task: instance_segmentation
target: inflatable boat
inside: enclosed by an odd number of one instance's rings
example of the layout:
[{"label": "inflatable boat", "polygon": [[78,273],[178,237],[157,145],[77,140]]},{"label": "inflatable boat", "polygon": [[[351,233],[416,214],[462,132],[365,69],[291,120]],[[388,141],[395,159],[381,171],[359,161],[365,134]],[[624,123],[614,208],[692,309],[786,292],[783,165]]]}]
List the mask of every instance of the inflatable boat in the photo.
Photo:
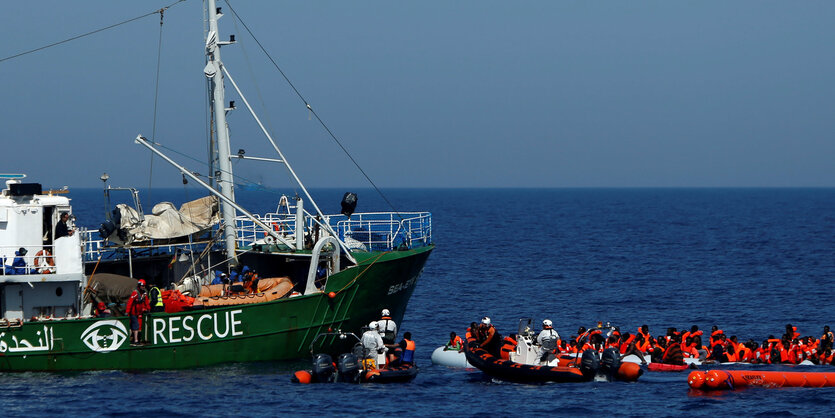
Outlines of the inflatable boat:
[{"label": "inflatable boat", "polygon": [[445,346],[442,346],[435,349],[432,354],[431,359],[432,363],[435,364],[448,367],[463,368],[473,368],[473,366],[467,361],[465,353],[456,349],[449,349]]},{"label": "inflatable boat", "polygon": [[634,381],[643,373],[639,365],[632,363],[620,363],[620,353],[613,349],[604,350],[601,356],[595,350],[588,350],[578,357],[572,359],[556,358],[540,363],[539,347],[535,345],[535,337],[530,327],[531,319],[525,318],[520,321],[519,332],[511,337],[505,339],[502,354],[492,353],[481,347],[475,336],[468,329],[464,352],[468,362],[489,376],[501,380],[520,383],[571,382],[584,382],[594,380],[615,380]]},{"label": "inflatable boat", "polygon": [[392,367],[388,367],[383,369],[372,369],[363,371],[361,375],[361,381],[369,383],[404,383],[412,380],[418,375],[418,366],[411,364]]},{"label": "inflatable boat", "polygon": [[313,355],[312,369],[296,371],[291,378],[291,382],[304,384],[341,382],[346,383],[396,383],[409,382],[417,376],[419,370],[417,366],[412,363],[393,365],[386,365],[386,354],[379,354],[376,359],[365,360],[364,350],[359,339],[355,334],[338,331],[319,334],[311,344],[311,352],[319,341],[327,341],[330,336],[336,341],[343,342],[348,341],[354,343],[351,352],[339,354],[336,363],[329,353],[320,353]]}]

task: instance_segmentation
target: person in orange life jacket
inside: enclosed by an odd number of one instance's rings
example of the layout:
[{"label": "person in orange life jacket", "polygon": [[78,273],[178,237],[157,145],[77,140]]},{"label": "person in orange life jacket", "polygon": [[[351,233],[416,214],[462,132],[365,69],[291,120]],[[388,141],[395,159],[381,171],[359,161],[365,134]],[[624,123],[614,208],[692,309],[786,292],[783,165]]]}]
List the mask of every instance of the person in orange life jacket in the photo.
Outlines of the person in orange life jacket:
[{"label": "person in orange life jacket", "polygon": [[729,362],[728,357],[726,353],[725,346],[725,338],[724,334],[719,334],[714,342],[713,346],[711,348],[711,353],[707,358],[716,362]]},{"label": "person in orange life jacket", "polygon": [[619,348],[621,355],[624,355],[628,347],[636,338],[636,336],[626,332],[620,338]]},{"label": "person in orange life jacket", "polygon": [[751,362],[758,363],[767,364],[769,360],[770,352],[769,344],[766,339],[755,351],[754,356],[754,360]]},{"label": "person in orange life jacket", "polygon": [[695,345],[692,337],[687,337],[681,345],[681,349],[684,357],[687,358],[698,358],[700,353],[695,349]]},{"label": "person in orange life jacket", "polygon": [[651,343],[651,336],[649,332],[648,325],[644,324],[638,330],[636,334],[636,339],[638,340],[636,346],[640,351],[645,352],[649,350]]},{"label": "person in orange life jacket", "polygon": [[723,330],[719,329],[718,326],[714,325],[711,330],[711,334],[709,340],[709,347],[712,349],[713,346],[715,346],[717,339],[718,341],[720,336],[724,336],[724,334]]},{"label": "person in orange life jacket", "polygon": [[605,348],[613,348],[619,351],[620,351],[620,342],[618,336],[617,336],[613,334],[608,337]]},{"label": "person in orange life jacket", "polygon": [[145,280],[139,279],[137,283],[137,290],[133,291],[127,303],[126,310],[130,316],[131,336],[131,344],[139,344],[139,331],[141,327],[142,319],[142,315],[146,312],[150,310],[150,305],[145,288]]},{"label": "person in orange life jacket", "polygon": [[605,340],[600,329],[596,329],[589,332],[588,337],[588,342],[592,349],[601,353],[605,345]]},{"label": "person in orange life jacket", "polygon": [[786,363],[790,363],[789,351],[791,348],[791,342],[785,338],[776,343],[772,349],[771,360],[773,364]]},{"label": "person in orange life jacket", "polygon": [[403,354],[400,359],[400,364],[407,364],[409,365],[414,364],[416,343],[412,340],[412,336],[410,332],[404,332],[403,339],[399,344]]},{"label": "person in orange life jacket", "polygon": [[674,335],[680,335],[680,334],[675,327],[668,327],[665,335],[664,338],[666,341],[667,345],[669,345],[669,343]]},{"label": "person in orange life jacket", "polygon": [[662,337],[655,340],[651,340],[650,346],[648,347],[647,351],[650,356],[652,362],[661,362],[666,348],[666,339]]},{"label": "person in orange life jacket", "polygon": [[576,337],[572,336],[572,339],[576,341],[578,345],[585,336],[587,330],[585,327],[581,326],[578,329]]},{"label": "person in orange life jacket", "polygon": [[824,365],[830,365],[835,364],[835,356],[833,353],[831,348],[827,348],[819,353],[819,364]]},{"label": "person in orange life jacket", "polygon": [[457,336],[455,332],[451,332],[449,341],[445,344],[445,350],[456,350],[463,353],[463,341],[461,337]]},{"label": "person in orange life jacket", "polygon": [[395,339],[397,334],[397,327],[396,322],[392,320],[390,312],[388,309],[383,309],[381,312],[381,318],[377,321],[380,333],[385,344],[389,345],[394,344]]},{"label": "person in orange life jacket", "polygon": [[797,327],[795,327],[791,324],[787,324],[786,327],[786,331],[784,335],[785,336],[787,336],[789,341],[800,337],[800,333],[798,332],[797,331]]},{"label": "person in orange life jacket", "polygon": [[736,336],[732,336],[726,341],[725,345],[727,346],[731,346],[734,350],[735,354],[739,352],[739,347],[740,345]]},{"label": "person in orange life jacket", "polygon": [[640,351],[637,347],[638,340],[637,336],[631,335],[628,333],[624,333],[622,337],[626,339],[621,344],[621,360],[630,355],[636,355],[640,360],[641,364],[645,364],[647,363],[644,356],[644,353]]},{"label": "person in orange life jacket", "polygon": [[475,322],[471,322],[469,329],[468,327],[468,332],[472,338],[479,342],[483,341],[483,337],[480,333],[479,325]]},{"label": "person in orange life jacket", "polygon": [[502,341],[501,335],[496,331],[489,317],[483,317],[480,325],[479,326],[480,332],[483,336],[483,341],[478,345],[493,355],[498,357],[500,354],[501,341]]}]

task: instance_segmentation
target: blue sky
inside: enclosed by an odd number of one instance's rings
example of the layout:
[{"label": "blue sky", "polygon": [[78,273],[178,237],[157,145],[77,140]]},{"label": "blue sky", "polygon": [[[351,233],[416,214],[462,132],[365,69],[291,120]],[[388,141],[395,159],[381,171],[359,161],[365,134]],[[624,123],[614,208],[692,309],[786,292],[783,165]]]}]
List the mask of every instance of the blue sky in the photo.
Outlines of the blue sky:
[{"label": "blue sky", "polygon": [[[574,1],[356,1],[255,2],[233,1],[232,5],[374,181],[384,187],[835,187],[835,82],[835,48],[835,2],[708,1],[602,2]],[[108,171],[114,184],[162,187],[180,185],[180,176],[157,157],[151,167],[149,152],[131,141],[137,134],[152,135],[159,20],[156,15],[87,38],[0,63],[4,172],[23,172],[48,186],[98,187],[100,173]],[[221,2],[227,13],[221,21],[221,38],[236,34],[239,44],[223,48],[224,62],[257,109],[308,186],[356,187],[368,184],[306,110]],[[156,140],[202,162],[206,154],[202,1],[190,0],[165,12]],[[0,19],[5,41],[0,54],[4,57],[144,14],[169,2],[42,1],[8,3]],[[242,105],[230,117],[234,151],[244,147],[248,155],[275,157]],[[236,162],[236,174],[277,187],[291,185],[282,168],[264,163]],[[194,170],[205,172],[204,165],[174,154]]]}]

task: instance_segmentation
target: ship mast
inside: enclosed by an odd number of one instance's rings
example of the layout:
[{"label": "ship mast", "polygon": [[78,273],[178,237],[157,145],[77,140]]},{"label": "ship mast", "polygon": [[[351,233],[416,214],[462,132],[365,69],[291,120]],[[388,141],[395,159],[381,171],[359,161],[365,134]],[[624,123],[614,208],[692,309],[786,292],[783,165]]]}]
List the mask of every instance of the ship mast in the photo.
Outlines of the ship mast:
[{"label": "ship mast", "polygon": [[[207,53],[209,60],[204,71],[207,77],[211,78],[212,103],[217,139],[217,151],[219,176],[216,180],[222,195],[234,202],[234,188],[232,168],[230,157],[230,147],[229,134],[226,119],[225,97],[224,93],[222,63],[220,53],[220,45],[229,43],[218,41],[219,34],[217,21],[220,16],[215,0],[208,0],[208,11],[209,31],[206,42]],[[235,239],[236,241],[235,223],[236,213],[234,207],[224,199],[221,204],[223,227],[223,234],[227,255],[232,264],[237,264]]]}]

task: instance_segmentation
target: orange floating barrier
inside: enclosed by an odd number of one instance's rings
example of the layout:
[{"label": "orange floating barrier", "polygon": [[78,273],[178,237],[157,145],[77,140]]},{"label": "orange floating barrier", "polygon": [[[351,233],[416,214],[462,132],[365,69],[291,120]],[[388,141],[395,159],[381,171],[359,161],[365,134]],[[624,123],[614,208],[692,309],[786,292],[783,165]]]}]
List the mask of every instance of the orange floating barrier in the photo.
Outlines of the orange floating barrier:
[{"label": "orange floating barrier", "polygon": [[707,390],[724,390],[755,386],[760,387],[807,387],[814,388],[835,386],[835,373],[829,372],[792,372],[770,371],[734,370],[711,370],[700,376],[700,372],[692,372],[687,379],[691,388]]},{"label": "orange floating barrier", "polygon": [[696,389],[703,389],[705,382],[705,373],[701,371],[694,371],[689,374],[688,379],[688,383],[691,388]]}]

